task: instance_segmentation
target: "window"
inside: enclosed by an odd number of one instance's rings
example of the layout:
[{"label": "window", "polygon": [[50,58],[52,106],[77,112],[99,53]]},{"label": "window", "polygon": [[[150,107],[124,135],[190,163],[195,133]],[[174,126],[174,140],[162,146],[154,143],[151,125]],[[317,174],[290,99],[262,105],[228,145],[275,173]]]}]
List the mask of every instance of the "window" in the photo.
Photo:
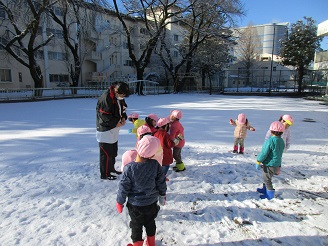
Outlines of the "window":
[{"label": "window", "polygon": [[58,38],[62,38],[63,36],[63,31],[58,29],[48,28],[47,29],[47,35],[53,34],[54,36]]},{"label": "window", "polygon": [[3,82],[12,82],[11,71],[10,69],[0,69],[0,81]]},{"label": "window", "polygon": [[178,57],[179,54],[178,51],[174,51],[173,53],[173,57],[176,57],[174,58]]},{"label": "window", "polygon": [[69,80],[69,75],[65,74],[49,74],[50,80],[50,82],[67,82],[68,84]]},{"label": "window", "polygon": [[52,51],[48,52],[49,61],[50,60],[54,60],[65,61],[67,60],[66,53],[57,52],[53,52]]},{"label": "window", "polygon": [[140,34],[148,34],[148,30],[145,28],[140,28]]},{"label": "window", "polygon": [[133,67],[133,63],[132,60],[125,60],[124,66],[128,66]]},{"label": "window", "polygon": [[6,18],[6,14],[4,9],[0,8],[0,18],[6,19],[4,18]]},{"label": "window", "polygon": [[178,35],[174,35],[174,41],[179,41],[179,36]]}]

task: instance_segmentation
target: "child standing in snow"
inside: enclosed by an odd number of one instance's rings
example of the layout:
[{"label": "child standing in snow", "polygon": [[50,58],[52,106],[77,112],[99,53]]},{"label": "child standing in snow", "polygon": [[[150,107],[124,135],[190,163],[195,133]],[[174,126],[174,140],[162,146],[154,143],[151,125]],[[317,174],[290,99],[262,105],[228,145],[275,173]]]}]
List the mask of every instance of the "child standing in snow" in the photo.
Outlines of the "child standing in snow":
[{"label": "child standing in snow", "polygon": [[144,120],[140,119],[139,120],[139,115],[136,113],[132,113],[128,116],[128,120],[133,123],[134,127],[131,129],[129,129],[129,133],[134,133],[138,138],[137,130],[138,128],[146,123]]},{"label": "child standing in snow", "polygon": [[170,121],[171,121],[170,126],[170,137],[173,142],[178,136],[182,136],[182,138],[177,145],[173,147],[173,158],[174,158],[176,162],[176,166],[172,168],[177,172],[178,172],[186,170],[185,166],[182,160],[181,153],[183,148],[185,144],[184,133],[184,129],[180,121],[182,117],[182,112],[179,110],[173,110],[172,112],[171,110]]},{"label": "child standing in snow", "polygon": [[279,121],[275,121],[270,125],[270,129],[271,135],[263,144],[262,149],[260,153],[257,157],[257,167],[259,170],[259,166],[262,162],[263,174],[263,187],[256,190],[262,194],[259,198],[263,199],[267,198],[269,200],[274,199],[275,190],[272,184],[272,179],[273,175],[280,175],[280,169],[282,160],[282,156],[285,146],[284,140],[281,137],[281,136],[285,130],[284,124]]},{"label": "child standing in snow", "polygon": [[[234,126],[235,126],[234,135],[234,142],[233,153],[237,153],[242,154],[244,153],[244,141],[247,135],[247,130],[255,131],[255,128],[251,126],[245,114],[241,113],[235,121],[231,119],[230,120],[230,124]],[[238,150],[238,144],[239,146],[239,153]]]},{"label": "child standing in snow", "polygon": [[160,145],[160,141],[156,137],[150,136],[144,136],[137,144],[137,156],[136,160],[128,164],[124,167],[123,176],[119,183],[119,187],[117,195],[117,200],[116,207],[118,212],[122,214],[123,207],[126,200],[130,218],[130,227],[132,231],[131,238],[133,240],[133,244],[127,244],[130,246],[142,246],[144,241],[142,237],[143,231],[143,227],[145,227],[147,236],[147,245],[154,246],[155,242],[156,227],[155,220],[159,211],[158,200],[161,205],[165,205],[165,199],[167,187],[166,186],[165,177],[162,171],[162,168],[156,160],[149,158],[153,157]]},{"label": "child standing in snow", "polygon": [[[287,152],[288,148],[289,150],[291,139],[291,134],[290,129],[289,127],[293,125],[294,122],[292,116],[287,114],[280,117],[279,120],[284,125],[285,129],[284,133],[281,136],[285,143],[285,147],[284,152]],[[265,137],[265,141],[266,140],[271,136],[271,132],[269,129]]]},{"label": "child standing in snow", "polygon": [[169,169],[170,165],[173,161],[173,157],[172,148],[176,146],[183,138],[181,134],[177,136],[178,137],[173,140],[171,140],[170,136],[168,133],[170,120],[167,118],[160,118],[157,123],[158,129],[158,131],[153,135],[156,137],[160,140],[161,145],[163,149],[163,155],[162,168],[165,175],[166,176]]},{"label": "child standing in snow", "polygon": [[[137,152],[136,149],[131,149],[133,150],[129,150],[123,153],[122,158],[122,162],[121,171],[123,171],[124,166],[131,162],[135,160],[137,156]],[[138,136],[137,141],[140,141],[143,137],[152,135],[151,131],[149,127],[145,125],[141,125],[137,130],[137,134]],[[161,146],[160,146],[158,150],[152,159],[154,159],[158,161],[160,165],[162,165],[163,155],[163,150]]]}]

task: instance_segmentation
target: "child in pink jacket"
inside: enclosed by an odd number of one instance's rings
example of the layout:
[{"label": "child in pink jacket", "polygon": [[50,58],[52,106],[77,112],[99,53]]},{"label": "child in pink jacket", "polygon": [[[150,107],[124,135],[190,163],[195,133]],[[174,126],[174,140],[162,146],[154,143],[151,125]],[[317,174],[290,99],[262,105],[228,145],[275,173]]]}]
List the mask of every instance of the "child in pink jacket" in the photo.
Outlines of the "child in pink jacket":
[{"label": "child in pink jacket", "polygon": [[173,151],[173,158],[174,158],[176,162],[176,166],[172,168],[177,172],[178,172],[186,170],[185,166],[182,160],[181,153],[183,148],[185,144],[184,133],[184,129],[180,121],[182,117],[182,112],[179,110],[173,110],[172,112],[171,110],[170,121],[171,121],[170,128],[170,136],[171,140],[172,140],[176,139],[181,133],[182,138],[176,146],[174,146]]},{"label": "child in pink jacket", "polygon": [[[234,142],[233,153],[237,153],[242,154],[244,153],[244,141],[247,135],[247,130],[255,131],[255,128],[251,126],[248,120],[247,119],[245,114],[241,113],[235,121],[231,119],[230,120],[230,124],[234,126],[235,126],[234,135]],[[238,144],[239,146],[239,153],[238,150]]]}]

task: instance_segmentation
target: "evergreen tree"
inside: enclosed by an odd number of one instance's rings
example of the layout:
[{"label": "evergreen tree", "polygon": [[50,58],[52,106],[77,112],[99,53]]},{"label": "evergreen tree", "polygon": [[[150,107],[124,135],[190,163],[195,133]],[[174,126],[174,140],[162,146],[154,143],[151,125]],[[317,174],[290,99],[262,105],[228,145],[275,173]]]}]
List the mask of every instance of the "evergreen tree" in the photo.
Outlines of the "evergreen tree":
[{"label": "evergreen tree", "polygon": [[282,65],[288,65],[295,66],[297,70],[298,76],[298,93],[302,92],[302,85],[304,75],[306,70],[308,66],[314,59],[315,51],[319,49],[322,38],[317,36],[317,27],[314,21],[311,17],[304,17],[304,20],[300,20],[293,24],[292,25],[288,36],[285,41],[282,42],[282,47],[280,56],[282,57]]}]

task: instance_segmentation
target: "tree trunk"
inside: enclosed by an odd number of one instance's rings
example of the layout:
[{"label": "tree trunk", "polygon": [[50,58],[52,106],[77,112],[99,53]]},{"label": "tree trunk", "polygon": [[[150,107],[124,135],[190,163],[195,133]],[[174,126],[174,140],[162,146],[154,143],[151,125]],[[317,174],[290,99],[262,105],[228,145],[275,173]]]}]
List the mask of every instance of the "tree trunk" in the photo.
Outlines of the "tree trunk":
[{"label": "tree trunk", "polygon": [[[139,95],[144,95],[143,90],[143,82],[137,82],[136,86],[136,90],[135,93],[137,93]],[[144,68],[137,67],[137,80],[143,80]]]}]

